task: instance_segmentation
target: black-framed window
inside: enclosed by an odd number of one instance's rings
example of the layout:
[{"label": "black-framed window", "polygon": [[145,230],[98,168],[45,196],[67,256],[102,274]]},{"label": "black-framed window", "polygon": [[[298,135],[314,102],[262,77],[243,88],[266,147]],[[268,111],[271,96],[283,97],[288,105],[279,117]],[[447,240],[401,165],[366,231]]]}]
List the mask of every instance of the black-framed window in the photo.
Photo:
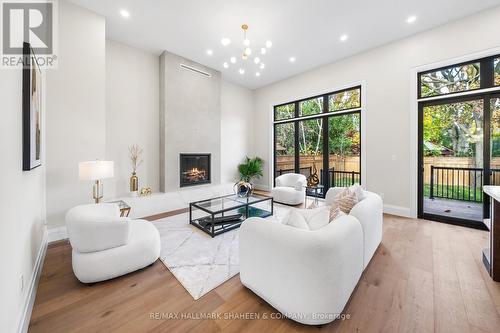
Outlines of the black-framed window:
[{"label": "black-framed window", "polygon": [[361,89],[362,88],[358,87],[354,89],[350,89],[334,93],[329,96],[329,107],[328,111],[333,112],[351,109],[356,108],[361,108]]},{"label": "black-framed window", "polygon": [[301,101],[298,103],[299,107],[299,116],[302,117],[306,116],[310,116],[323,113],[324,99],[323,95],[322,96],[316,97],[309,99]]},{"label": "black-framed window", "polygon": [[494,59],[494,85],[496,86],[500,85],[500,57],[498,57]]},{"label": "black-framed window", "polygon": [[275,120],[279,120],[290,119],[295,117],[295,103],[289,103],[291,104],[280,105],[275,107]]},{"label": "black-framed window", "polygon": [[[320,182],[325,188],[317,194],[324,196],[328,188],[336,186],[348,186],[361,181],[361,85],[333,92],[274,106],[274,177],[287,173],[301,173],[307,177],[316,174]],[[284,116],[284,108],[288,108],[288,113]],[[291,111],[295,111],[294,117],[290,117]]]},{"label": "black-framed window", "polygon": [[426,71],[418,73],[418,98],[424,98],[448,95],[459,93],[472,91],[480,89],[489,88],[500,85],[500,60],[499,56],[493,56],[453,65]]}]

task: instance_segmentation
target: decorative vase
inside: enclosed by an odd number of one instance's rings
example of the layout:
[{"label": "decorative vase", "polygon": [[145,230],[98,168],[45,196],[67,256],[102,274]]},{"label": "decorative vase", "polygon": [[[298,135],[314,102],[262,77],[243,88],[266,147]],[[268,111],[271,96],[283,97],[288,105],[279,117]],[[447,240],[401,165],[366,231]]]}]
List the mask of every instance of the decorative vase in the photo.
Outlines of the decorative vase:
[{"label": "decorative vase", "polygon": [[253,187],[251,183],[247,182],[242,180],[236,183],[233,188],[236,195],[243,198],[245,197],[249,197],[252,193],[253,191]]},{"label": "decorative vase", "polygon": [[133,172],[131,177],[130,178],[130,191],[132,196],[137,196],[138,190],[138,178],[136,174],[136,172]]}]

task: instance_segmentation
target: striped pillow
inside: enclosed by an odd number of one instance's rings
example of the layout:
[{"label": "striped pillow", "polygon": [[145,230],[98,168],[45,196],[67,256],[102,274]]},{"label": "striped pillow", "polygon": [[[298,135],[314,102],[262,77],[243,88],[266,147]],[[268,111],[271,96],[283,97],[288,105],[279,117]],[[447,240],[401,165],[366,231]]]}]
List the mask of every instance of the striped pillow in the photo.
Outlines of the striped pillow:
[{"label": "striped pillow", "polygon": [[350,191],[349,189],[345,189],[334,197],[334,201],[333,205],[338,207],[341,211],[347,214],[349,214],[349,213],[354,206],[358,203],[358,200],[355,192]]},{"label": "striped pillow", "polygon": [[341,216],[345,215],[345,213],[344,212],[340,210],[339,206],[332,206],[330,210],[330,219],[329,217],[330,222],[334,221],[336,219]]}]

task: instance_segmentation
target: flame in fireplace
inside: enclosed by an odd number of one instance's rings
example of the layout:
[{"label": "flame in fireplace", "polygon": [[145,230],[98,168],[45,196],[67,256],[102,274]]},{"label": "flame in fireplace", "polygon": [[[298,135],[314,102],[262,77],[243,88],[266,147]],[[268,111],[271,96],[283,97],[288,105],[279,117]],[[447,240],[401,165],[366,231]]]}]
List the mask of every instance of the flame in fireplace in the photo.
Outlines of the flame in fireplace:
[{"label": "flame in fireplace", "polygon": [[185,172],[185,176],[187,180],[191,182],[195,182],[199,181],[206,180],[206,171],[204,170],[200,170],[196,167],[192,169]]}]

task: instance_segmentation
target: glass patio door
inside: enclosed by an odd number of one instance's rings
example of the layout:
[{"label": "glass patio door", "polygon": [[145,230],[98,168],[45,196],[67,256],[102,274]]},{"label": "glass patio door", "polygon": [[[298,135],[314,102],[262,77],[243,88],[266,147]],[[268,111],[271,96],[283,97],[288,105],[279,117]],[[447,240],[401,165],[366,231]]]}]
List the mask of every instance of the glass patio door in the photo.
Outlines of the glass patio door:
[{"label": "glass patio door", "polygon": [[482,188],[489,178],[487,174],[488,166],[484,158],[485,142],[485,104],[483,98],[468,98],[424,103],[420,103],[420,164],[421,168],[420,187],[421,212],[424,218],[434,219],[470,225],[482,225],[484,210],[483,205],[484,199]]},{"label": "glass patio door", "polygon": [[500,55],[495,55],[418,73],[418,174],[418,217],[485,229],[483,220],[489,217],[489,197],[483,194],[483,186],[487,184],[500,185]]}]

